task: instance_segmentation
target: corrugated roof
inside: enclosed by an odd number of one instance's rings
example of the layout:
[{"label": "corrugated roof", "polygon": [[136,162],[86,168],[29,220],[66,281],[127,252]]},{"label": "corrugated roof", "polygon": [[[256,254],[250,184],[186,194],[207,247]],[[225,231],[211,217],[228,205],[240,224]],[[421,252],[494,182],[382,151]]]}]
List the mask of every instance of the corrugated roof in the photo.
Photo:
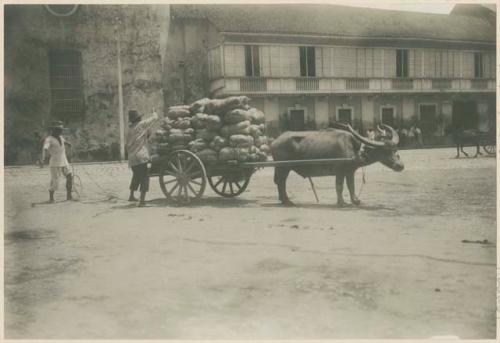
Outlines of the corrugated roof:
[{"label": "corrugated roof", "polygon": [[262,5],[232,5],[171,5],[173,18],[195,19],[206,18],[221,32],[327,35],[350,37],[361,37],[430,39],[464,41],[496,42],[495,29],[487,20],[482,18],[398,11],[365,8],[323,4],[284,4]]}]

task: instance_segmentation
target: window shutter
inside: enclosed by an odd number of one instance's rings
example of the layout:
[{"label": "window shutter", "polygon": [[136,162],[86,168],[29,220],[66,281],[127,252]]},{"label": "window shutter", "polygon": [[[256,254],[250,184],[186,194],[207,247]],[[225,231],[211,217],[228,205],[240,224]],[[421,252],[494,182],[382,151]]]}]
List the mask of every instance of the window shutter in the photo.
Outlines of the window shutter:
[{"label": "window shutter", "polygon": [[366,77],[374,77],[374,49],[372,48],[366,48],[365,51],[366,56],[365,63],[365,69]]},{"label": "window shutter", "polygon": [[323,67],[323,51],[327,49],[328,48],[315,47],[315,75],[318,77],[324,76]]},{"label": "window shutter", "polygon": [[356,76],[362,78],[366,77],[366,60],[365,49],[363,48],[357,48],[355,49],[356,53]]},{"label": "window shutter", "polygon": [[281,69],[280,52],[280,47],[278,46],[272,46],[269,48],[270,52],[270,75],[273,76],[281,76]]},{"label": "window shutter", "polygon": [[396,77],[396,50],[394,49],[384,49],[384,77]]},{"label": "window shutter", "polygon": [[270,61],[271,63],[270,51],[270,47],[268,46],[260,46],[260,58],[261,76],[270,76],[271,74],[271,68]]},{"label": "window shutter", "polygon": [[376,48],[373,51],[373,58],[374,76],[377,77],[383,77],[382,70],[382,62],[383,64],[382,57],[382,49]]}]

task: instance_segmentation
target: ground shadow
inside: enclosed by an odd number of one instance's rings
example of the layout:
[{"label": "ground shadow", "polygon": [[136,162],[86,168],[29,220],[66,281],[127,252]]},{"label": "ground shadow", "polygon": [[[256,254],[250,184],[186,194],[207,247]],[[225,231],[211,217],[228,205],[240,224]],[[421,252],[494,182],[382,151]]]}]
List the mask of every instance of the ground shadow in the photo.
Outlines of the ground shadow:
[{"label": "ground shadow", "polygon": [[341,211],[357,211],[361,210],[370,211],[381,211],[379,210],[395,211],[396,209],[391,207],[387,207],[383,205],[369,205],[365,204],[357,205],[347,204],[341,208],[335,204],[330,204],[322,203],[314,204],[308,203],[304,204],[296,202],[294,206],[285,206],[278,202],[274,203],[261,204],[261,207],[287,208],[291,209],[298,208],[313,209],[320,210],[329,209]]},{"label": "ground shadow", "polygon": [[[226,208],[256,205],[257,201],[256,200],[237,198],[209,197],[205,197],[201,199],[194,200],[188,203],[176,203],[165,198],[159,198],[146,201],[146,207],[171,207],[175,208],[192,207],[205,207]],[[112,209],[128,209],[137,207],[137,203],[132,203],[125,205],[113,206]]]}]

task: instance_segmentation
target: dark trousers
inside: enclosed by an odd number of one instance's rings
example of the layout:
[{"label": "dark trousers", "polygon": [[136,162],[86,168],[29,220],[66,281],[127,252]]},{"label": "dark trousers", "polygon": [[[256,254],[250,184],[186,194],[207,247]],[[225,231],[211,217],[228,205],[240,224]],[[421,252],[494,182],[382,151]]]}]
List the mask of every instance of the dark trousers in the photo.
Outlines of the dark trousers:
[{"label": "dark trousers", "polygon": [[137,191],[140,185],[140,191],[143,192],[147,192],[149,189],[149,179],[147,163],[143,163],[138,165],[132,166],[132,170],[133,174],[130,186],[130,190],[133,191]]}]

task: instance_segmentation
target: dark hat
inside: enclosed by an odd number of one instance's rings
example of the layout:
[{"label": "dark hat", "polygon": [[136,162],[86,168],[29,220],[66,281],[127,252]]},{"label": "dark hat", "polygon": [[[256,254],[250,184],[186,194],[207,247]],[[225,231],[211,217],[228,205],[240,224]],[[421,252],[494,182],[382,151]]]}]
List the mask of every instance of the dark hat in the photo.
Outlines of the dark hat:
[{"label": "dark hat", "polygon": [[63,129],[63,122],[61,121],[55,120],[57,121],[52,121],[48,127],[49,128],[58,128]]},{"label": "dark hat", "polygon": [[142,117],[137,110],[130,110],[128,113],[129,118],[129,122],[135,122],[139,120]]}]

